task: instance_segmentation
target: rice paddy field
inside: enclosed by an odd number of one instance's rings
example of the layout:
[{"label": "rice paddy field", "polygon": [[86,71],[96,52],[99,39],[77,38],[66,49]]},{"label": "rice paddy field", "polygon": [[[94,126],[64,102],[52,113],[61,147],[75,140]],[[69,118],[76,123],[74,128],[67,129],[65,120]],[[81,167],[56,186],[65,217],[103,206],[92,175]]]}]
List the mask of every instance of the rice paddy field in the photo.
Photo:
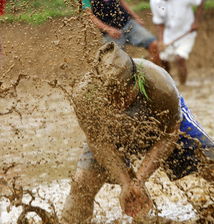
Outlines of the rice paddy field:
[{"label": "rice paddy field", "polygon": [[[18,203],[11,204],[8,197],[17,186],[18,196],[23,189],[23,203],[28,204],[33,197],[32,205],[40,207],[60,217],[65,199],[70,190],[70,185],[82,148],[83,143],[86,139],[78,124],[71,99],[71,95],[73,83],[77,80],[86,72],[90,71],[97,48],[102,45],[102,37],[96,28],[91,25],[83,15],[68,15],[68,10],[61,18],[50,18],[44,23],[38,25],[20,22],[11,23],[5,22],[1,23],[0,36],[4,52],[0,59],[0,196],[0,224],[16,224],[23,208],[22,204]],[[214,139],[214,58],[214,34],[213,30],[214,16],[214,10],[209,8],[204,16],[194,49],[188,62],[189,76],[186,86],[179,86],[175,69],[172,70],[172,75],[175,80],[180,91],[195,116],[210,136]],[[194,208],[199,204],[204,208],[214,204],[214,187],[204,180],[192,175],[174,183],[170,182],[165,173],[159,169],[150,179],[147,185],[150,193],[155,202],[159,216],[173,220],[168,223],[196,223],[197,215]],[[120,190],[120,186],[105,184],[96,198],[93,223],[132,223],[132,218],[122,214],[119,204],[118,197]],[[133,57],[147,57],[147,51],[137,48],[129,47],[125,50]],[[140,12],[145,21],[146,26],[154,32],[156,28],[152,25],[150,12],[148,9]],[[41,219],[33,212],[29,219],[29,223],[41,223]],[[167,223],[163,220],[156,221],[151,223]],[[214,223],[205,220],[201,223]],[[59,7],[65,6],[58,1]],[[12,10],[10,6],[7,10]],[[155,217],[155,212],[151,215]]]}]

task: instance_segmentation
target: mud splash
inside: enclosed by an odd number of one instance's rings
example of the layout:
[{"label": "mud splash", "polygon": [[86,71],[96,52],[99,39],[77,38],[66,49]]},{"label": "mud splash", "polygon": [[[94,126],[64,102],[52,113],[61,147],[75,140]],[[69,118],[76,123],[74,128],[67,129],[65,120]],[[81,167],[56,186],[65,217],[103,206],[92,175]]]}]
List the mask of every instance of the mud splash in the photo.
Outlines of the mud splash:
[{"label": "mud splash", "polygon": [[[25,25],[3,25],[3,45],[6,56],[4,65],[1,69],[0,125],[0,157],[0,174],[4,182],[10,183],[13,179],[18,177],[17,183],[26,190],[30,189],[36,193],[38,188],[44,195],[45,200],[35,202],[34,206],[38,205],[48,211],[49,207],[48,200],[52,201],[59,217],[69,186],[70,178],[74,172],[81,151],[82,143],[85,138],[77,122],[69,97],[74,80],[79,78],[83,72],[88,71],[96,48],[99,44],[99,35],[95,29],[87,29],[87,24],[80,24],[78,20],[53,21],[52,23],[35,28]],[[161,172],[152,177],[148,185],[152,196],[156,202],[160,215],[168,218],[184,220],[197,218],[193,208],[188,202],[189,198],[193,197],[196,205],[202,202],[204,208],[213,203],[214,186],[204,187],[204,181],[193,176],[188,177],[177,184],[169,182],[165,174]],[[192,70],[186,87],[180,88],[190,107],[210,136],[214,137],[214,106],[213,102],[214,92],[213,86],[214,78],[214,70],[208,67],[197,70]],[[123,217],[118,206],[118,195],[120,190],[117,186],[112,191],[112,185],[107,185],[99,194],[95,204],[94,221],[99,223],[127,223],[132,221],[129,217]],[[13,207],[10,214],[5,210],[9,204],[6,199],[1,199],[1,210],[0,223],[4,224],[9,223],[15,224],[22,210]],[[9,193],[7,188],[1,183],[1,195]],[[185,189],[185,194],[179,190],[178,185]],[[20,26],[25,31],[20,35]],[[110,194],[112,202],[107,203]],[[35,47],[35,42],[42,47]],[[30,50],[26,55],[26,48]],[[38,194],[35,199],[39,200]]]}]

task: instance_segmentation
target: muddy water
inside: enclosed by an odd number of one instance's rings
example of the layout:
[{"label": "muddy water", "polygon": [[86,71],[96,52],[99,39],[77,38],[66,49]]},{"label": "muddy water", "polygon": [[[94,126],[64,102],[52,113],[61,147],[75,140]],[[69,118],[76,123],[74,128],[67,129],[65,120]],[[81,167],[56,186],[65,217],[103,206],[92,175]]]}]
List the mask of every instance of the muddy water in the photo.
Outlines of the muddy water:
[{"label": "muddy water", "polygon": [[66,178],[69,174],[69,170],[73,170],[77,157],[81,150],[80,147],[84,137],[78,126],[73,110],[67,97],[61,89],[52,88],[47,82],[41,82],[37,79],[22,79],[16,89],[16,93],[11,89],[11,93],[17,95],[14,96],[9,93],[5,98],[1,98],[1,110],[2,116],[0,116],[1,128],[1,137],[0,141],[1,149],[0,153],[1,157],[1,165],[5,171],[11,164],[15,164],[14,168],[9,169],[7,173],[7,177],[12,177],[17,175],[21,178],[25,176],[24,180],[28,180],[28,185],[36,181],[45,181],[58,178]]},{"label": "muddy water", "polygon": [[[14,177],[18,177],[17,182],[24,186],[25,189],[38,188],[47,193],[53,200],[60,214],[64,200],[69,191],[69,178],[74,172],[77,161],[81,152],[82,143],[86,138],[80,129],[77,122],[69,95],[62,87],[37,78],[30,77],[22,77],[17,85],[4,93],[4,97],[0,99],[0,109],[1,113],[0,120],[1,125],[0,128],[0,157],[1,177],[10,184]],[[214,106],[213,102],[214,94],[214,70],[210,69],[191,72],[187,86],[183,87],[178,87],[189,105],[195,116],[209,134],[210,136],[214,137]],[[157,172],[151,179],[147,186],[152,196],[155,200],[161,215],[170,218],[184,220],[195,217],[194,209],[188,202],[188,198],[183,192],[179,190],[175,184],[170,183],[164,173]],[[122,221],[117,198],[120,190],[117,186],[113,191],[111,186],[106,186],[99,195],[95,213],[98,221],[103,221],[107,223],[112,223],[114,219],[118,219]],[[192,176],[190,176],[179,183],[186,188],[194,188],[195,195],[194,196],[196,202],[204,200],[204,204],[211,203],[204,186],[205,182]],[[15,223],[15,220],[7,222],[16,216],[6,213],[5,208],[6,204],[2,203],[2,223]],[[1,193],[7,192],[8,188],[4,186]],[[127,217],[122,218],[127,223],[131,220]],[[14,214],[18,214],[20,210],[14,210]]]}]

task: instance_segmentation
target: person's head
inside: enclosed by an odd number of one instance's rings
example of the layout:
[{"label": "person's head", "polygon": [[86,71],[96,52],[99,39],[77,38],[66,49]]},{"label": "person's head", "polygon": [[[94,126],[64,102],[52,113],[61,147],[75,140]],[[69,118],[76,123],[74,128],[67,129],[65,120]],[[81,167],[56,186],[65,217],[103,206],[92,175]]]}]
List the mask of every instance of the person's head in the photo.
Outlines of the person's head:
[{"label": "person's head", "polygon": [[98,51],[96,58],[96,68],[102,80],[105,80],[107,85],[119,85],[121,86],[123,84],[127,85],[127,84],[131,78],[132,79],[136,69],[135,65],[132,59],[127,53],[117,46],[113,41],[102,46]]},{"label": "person's head", "polygon": [[130,99],[134,97],[135,98],[138,93],[138,89],[134,85],[134,75],[136,71],[136,66],[131,57],[113,42],[106,44],[99,49],[97,54],[96,61],[96,65],[95,67],[99,76],[103,83],[105,87],[107,87],[116,101],[116,103],[123,102],[123,104],[127,104],[128,101],[130,102]]}]

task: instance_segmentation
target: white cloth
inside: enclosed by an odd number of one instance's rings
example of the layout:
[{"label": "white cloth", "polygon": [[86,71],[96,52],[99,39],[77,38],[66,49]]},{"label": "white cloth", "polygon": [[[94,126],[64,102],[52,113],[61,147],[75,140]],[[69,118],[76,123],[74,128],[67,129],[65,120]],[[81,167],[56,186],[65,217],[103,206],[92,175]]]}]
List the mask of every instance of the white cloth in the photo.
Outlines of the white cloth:
[{"label": "white cloth", "polygon": [[193,46],[195,42],[196,34],[196,32],[193,32],[185,36],[181,39],[180,39],[174,43],[168,46],[164,51],[160,52],[160,57],[162,60],[169,61],[174,61],[176,58],[176,56],[179,56],[183,58],[188,59],[189,57],[189,55],[192,50]]},{"label": "white cloth", "polygon": [[183,35],[185,33],[189,31],[194,21],[194,17],[193,6],[196,6],[201,4],[202,0],[150,0],[151,9],[153,14],[153,23],[158,24],[164,24],[165,26],[163,39],[165,44],[169,44],[172,41]]}]

